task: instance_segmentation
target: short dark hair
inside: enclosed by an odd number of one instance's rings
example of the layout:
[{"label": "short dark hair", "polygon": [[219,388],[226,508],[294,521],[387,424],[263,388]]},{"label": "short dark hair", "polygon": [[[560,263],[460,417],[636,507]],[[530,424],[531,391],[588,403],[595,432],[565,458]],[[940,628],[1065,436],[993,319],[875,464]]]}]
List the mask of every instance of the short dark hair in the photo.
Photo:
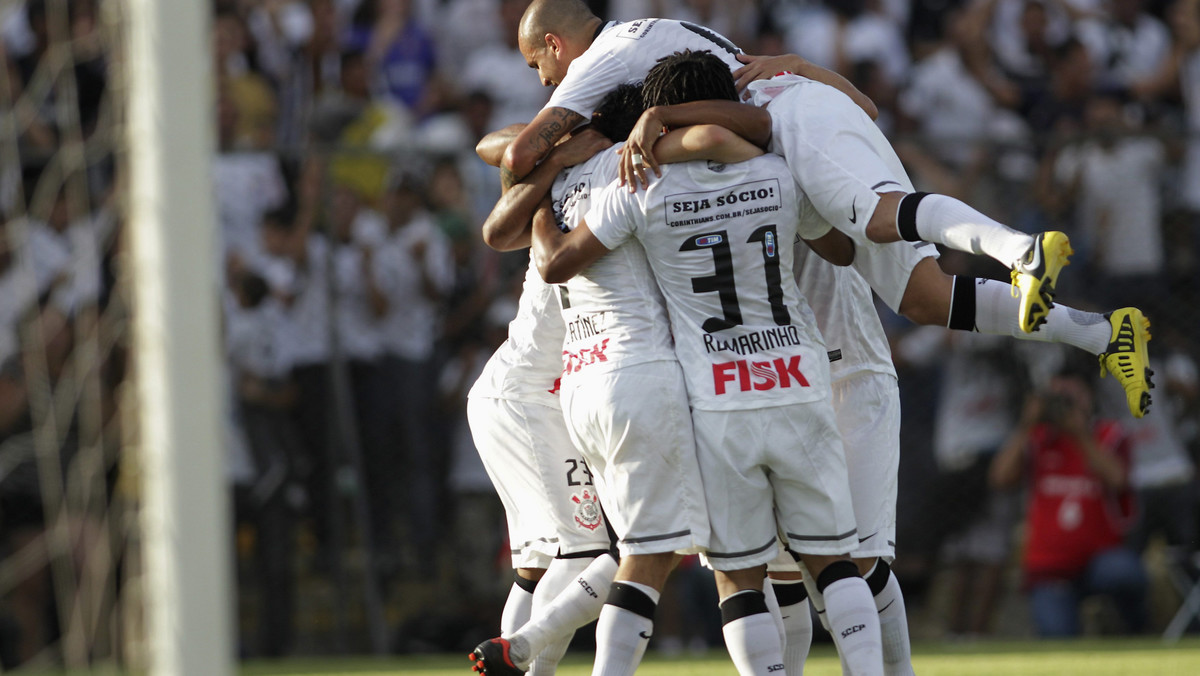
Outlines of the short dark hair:
[{"label": "short dark hair", "polygon": [[258,307],[266,298],[270,292],[270,288],[265,279],[253,272],[247,271],[243,271],[237,280],[238,289],[242,295],[246,303],[245,307],[252,308]]},{"label": "short dark hair", "polygon": [[714,99],[738,101],[736,86],[728,65],[709,51],[699,51],[685,50],[660,59],[645,77],[643,89],[643,100],[646,107],[661,105],[674,105],[693,101]]},{"label": "short dark hair", "polygon": [[643,103],[642,84],[624,84],[619,86],[604,97],[592,115],[591,126],[614,143],[622,142],[628,137],[643,111]]},{"label": "short dark hair", "polygon": [[262,219],[262,227],[275,229],[288,232],[294,231],[297,223],[298,210],[297,206],[293,200],[287,199],[282,205],[263,214]]}]

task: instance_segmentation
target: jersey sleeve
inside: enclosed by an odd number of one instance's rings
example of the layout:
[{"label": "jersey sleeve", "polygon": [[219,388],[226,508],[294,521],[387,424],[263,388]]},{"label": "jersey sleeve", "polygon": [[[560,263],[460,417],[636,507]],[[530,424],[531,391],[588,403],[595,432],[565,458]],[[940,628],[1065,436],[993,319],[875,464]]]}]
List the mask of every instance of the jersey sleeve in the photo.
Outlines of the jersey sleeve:
[{"label": "jersey sleeve", "polygon": [[611,50],[593,52],[589,50],[573,61],[562,82],[557,86],[545,108],[565,108],[581,115],[586,119],[590,119],[596,107],[605,95],[617,87],[630,81],[630,67]]},{"label": "jersey sleeve", "polygon": [[625,190],[614,181],[604,188],[598,200],[594,200],[591,207],[585,216],[586,223],[594,236],[609,250],[615,249],[626,241],[635,236],[638,223],[642,212],[637,203],[637,194]]},{"label": "jersey sleeve", "polygon": [[798,190],[799,195],[798,208],[800,216],[796,235],[803,240],[813,240],[821,238],[834,228],[828,221],[821,216],[807,196]]}]

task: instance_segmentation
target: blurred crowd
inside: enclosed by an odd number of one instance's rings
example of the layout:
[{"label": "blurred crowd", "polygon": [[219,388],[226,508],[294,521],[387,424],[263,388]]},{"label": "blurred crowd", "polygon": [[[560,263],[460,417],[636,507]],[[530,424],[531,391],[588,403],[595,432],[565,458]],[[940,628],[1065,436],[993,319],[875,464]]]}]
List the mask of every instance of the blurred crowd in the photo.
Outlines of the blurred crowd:
[{"label": "blurred crowd", "polygon": [[[253,656],[361,648],[362,608],[380,607],[392,650],[458,649],[492,635],[508,580],[502,511],[465,429],[465,394],[514,317],[525,254],[498,254],[484,247],[477,231],[500,193],[498,174],[474,156],[474,144],[489,131],[532,118],[549,96],[516,47],[517,24],[528,0],[212,0],[216,154],[213,166],[228,394],[229,475],[235,492],[242,651]],[[872,99],[918,189],[954,195],[1019,230],[1066,230],[1077,252],[1060,283],[1060,301],[1085,309],[1143,308],[1154,324],[1155,407],[1145,420],[1132,420],[1108,382],[1051,378],[1079,358],[1056,348],[913,327],[889,315],[905,408],[897,571],[918,608],[935,607],[934,635],[987,635],[1015,589],[1027,590],[1039,633],[1061,635],[1096,630],[1144,631],[1164,624],[1150,602],[1146,547],[1155,546],[1181,588],[1195,578],[1196,516],[1194,465],[1200,451],[1200,298],[1200,0],[601,0],[589,3],[602,18],[661,16],[704,23],[754,54],[792,52],[844,74]],[[37,397],[26,370],[54,383],[83,336],[107,335],[86,317],[124,317],[112,299],[119,240],[110,153],[119,141],[109,100],[118,4],[109,0],[29,0],[0,7],[5,134],[0,161],[0,447],[0,560],[38,538],[52,509],[27,441],[35,432]],[[1053,496],[1053,509],[1039,502],[1036,455],[1096,411],[1104,422],[1103,448],[1116,454],[1102,477],[1085,461],[1079,480],[1098,506]],[[21,603],[0,606],[0,652],[7,666],[34,655],[56,632],[56,611],[47,574],[0,593]],[[1025,519],[1049,509],[1051,526],[1105,528],[1058,568],[1030,564],[1030,543],[1047,535]],[[950,272],[1003,278],[1007,271],[948,253],[941,261]],[[123,372],[117,350],[89,368],[113,367],[97,392],[109,402]],[[1068,607],[1096,594],[1116,599],[1073,621]],[[64,452],[93,443],[78,433],[57,439]],[[681,628],[674,638],[704,640],[705,631]],[[1091,579],[1093,558],[1118,555]],[[705,585],[700,570],[680,583]],[[938,584],[955,590],[939,601]]]}]

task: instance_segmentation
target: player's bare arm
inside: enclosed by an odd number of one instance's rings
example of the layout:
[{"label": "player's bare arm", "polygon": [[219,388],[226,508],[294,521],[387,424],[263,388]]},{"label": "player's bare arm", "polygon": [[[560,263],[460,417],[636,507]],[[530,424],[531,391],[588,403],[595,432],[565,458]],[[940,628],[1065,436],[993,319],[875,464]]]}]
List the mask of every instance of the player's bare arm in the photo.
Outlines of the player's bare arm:
[{"label": "player's bare arm", "polygon": [[583,115],[564,108],[552,107],[541,110],[529,125],[520,132],[504,153],[501,168],[501,185],[506,189],[531,172],[535,166],[563,136],[584,121]]},{"label": "player's bare arm", "polygon": [[733,72],[738,92],[742,93],[750,82],[760,79],[768,79],[783,71],[788,71],[835,88],[848,96],[874,120],[878,119],[878,109],[872,100],[856,88],[849,80],[837,73],[814,64],[797,55],[791,54],[772,56],[756,56],[740,53],[736,58],[747,65]]},{"label": "player's bare arm", "polygon": [[585,220],[570,232],[563,233],[556,223],[547,199],[535,214],[533,222],[533,240],[531,248],[531,256],[543,279],[550,284],[564,283],[586,268],[593,262],[609,251],[592,233]]},{"label": "player's bare arm", "polygon": [[726,164],[742,162],[764,154],[763,150],[727,128],[714,124],[710,125],[697,125],[675,130],[663,135],[654,145],[654,152],[663,164],[700,160],[710,160]]},{"label": "player's bare arm", "polygon": [[855,247],[853,239],[839,230],[831,227],[825,235],[815,239],[807,239],[803,240],[810,248],[822,258],[834,265],[847,266],[853,263],[855,254]]},{"label": "player's bare arm", "polygon": [[563,170],[587,160],[597,153],[610,147],[612,142],[594,130],[585,129],[573,134],[570,138],[554,147],[544,160],[524,179],[507,189],[489,215],[482,227],[483,239],[488,246],[499,251],[509,251],[530,246],[530,225],[534,212],[549,192],[557,175]]},{"label": "player's bare arm", "polygon": [[523,123],[516,123],[486,135],[477,143],[476,150],[477,155],[487,164],[494,167],[499,167],[502,162],[504,153],[519,134],[527,125]]},{"label": "player's bare arm", "polygon": [[[664,128],[677,128],[705,124],[713,124],[731,130],[737,135],[763,149],[770,142],[771,130],[771,117],[765,110],[752,105],[720,100],[707,100],[669,106],[653,106],[642,113],[622,151],[622,159],[619,165],[619,185],[628,183],[634,191],[638,181],[648,186],[648,176],[644,168],[648,168],[658,176],[662,176],[659,165],[664,162],[655,155],[658,151],[656,144]],[[639,168],[633,161],[636,154],[641,156],[644,166]]]}]

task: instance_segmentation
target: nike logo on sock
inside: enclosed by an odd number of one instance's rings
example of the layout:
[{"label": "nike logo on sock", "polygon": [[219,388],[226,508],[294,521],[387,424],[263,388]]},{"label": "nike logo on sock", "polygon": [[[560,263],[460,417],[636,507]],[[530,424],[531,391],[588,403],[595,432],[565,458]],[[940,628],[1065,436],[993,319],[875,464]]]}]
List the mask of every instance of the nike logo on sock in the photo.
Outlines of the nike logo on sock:
[{"label": "nike logo on sock", "polygon": [[642,631],[638,633],[640,637],[647,640],[651,638],[652,634],[648,634],[644,631]]}]

